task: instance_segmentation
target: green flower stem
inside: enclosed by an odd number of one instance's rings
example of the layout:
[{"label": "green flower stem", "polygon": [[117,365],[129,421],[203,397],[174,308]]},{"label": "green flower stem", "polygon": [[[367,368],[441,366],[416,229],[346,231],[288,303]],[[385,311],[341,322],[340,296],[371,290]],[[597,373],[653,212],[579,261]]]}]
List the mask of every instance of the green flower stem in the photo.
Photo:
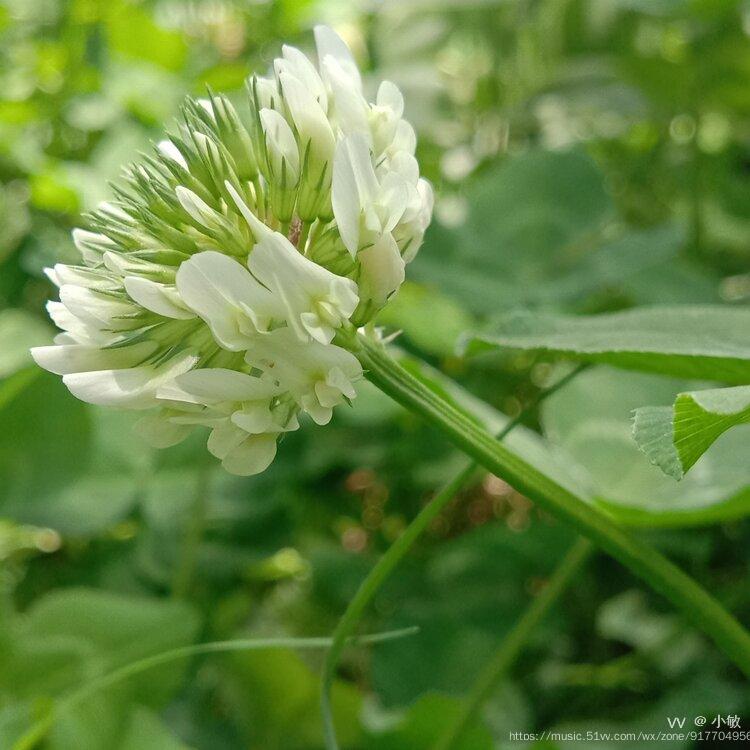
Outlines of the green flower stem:
[{"label": "green flower stem", "polygon": [[585,536],[628,568],[682,611],[693,624],[711,638],[733,663],[750,678],[750,635],[735,618],[724,609],[720,603],[697,583],[662,555],[618,525],[607,515],[523,460],[470,419],[421,383],[390,357],[382,346],[360,335],[358,355],[370,381],[395,400],[443,432],[448,438],[489,471],[501,477],[544,509]]},{"label": "green flower stem", "polygon": [[[14,743],[13,750],[31,750],[42,741],[54,723],[56,717],[79,706],[92,696],[126,679],[163,664],[199,655],[218,653],[275,649],[326,649],[332,645],[332,639],[324,637],[301,638],[287,637],[240,639],[202,643],[180,647],[149,656],[121,667],[91,680],[65,697],[42,718],[37,721],[27,732]],[[376,644],[416,634],[419,628],[411,627],[363,636],[349,641],[354,645]]]},{"label": "green flower stem", "polygon": [[472,720],[478,713],[484,703],[518,658],[532,633],[545,617],[576,576],[593,550],[593,545],[585,537],[579,537],[566,554],[541,592],[533,601],[513,628],[507,635],[491,659],[480,673],[478,678],[470,691],[459,715],[456,720],[434,746],[434,750],[451,750],[455,747]]},{"label": "green flower stem", "polygon": [[[453,477],[442,488],[420,512],[376,564],[359,587],[334,631],[332,647],[327,654],[323,672],[321,703],[325,739],[328,750],[337,750],[338,746],[335,733],[330,699],[335,670],[347,638],[351,635],[369,603],[416,541],[458,492],[470,482],[479,467],[475,461],[470,461]],[[500,440],[507,436],[538,403],[568,382],[588,365],[584,364],[578,366],[552,386],[539,394],[518,416],[508,422],[495,439]]]}]

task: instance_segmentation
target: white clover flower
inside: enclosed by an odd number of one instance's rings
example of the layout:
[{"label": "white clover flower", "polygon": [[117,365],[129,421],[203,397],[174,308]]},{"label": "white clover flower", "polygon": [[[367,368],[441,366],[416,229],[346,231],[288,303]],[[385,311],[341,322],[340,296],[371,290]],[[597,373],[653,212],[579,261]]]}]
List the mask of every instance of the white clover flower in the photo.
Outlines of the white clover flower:
[{"label": "white clover flower", "polygon": [[290,395],[302,410],[308,413],[315,422],[322,425],[330,421],[334,407],[354,398],[356,394],[353,384],[362,377],[362,369],[356,357],[344,348],[332,344],[324,345],[312,339],[301,345],[290,328],[282,328],[259,340],[253,351],[246,354],[246,360],[260,367],[264,377],[278,381],[286,386]]},{"label": "white clover flower", "polygon": [[295,404],[284,392],[281,386],[271,378],[261,378],[226,368],[196,369],[181,375],[158,389],[157,396],[165,406],[157,413],[142,419],[137,426],[138,431],[153,443],[163,447],[175,444],[185,438],[193,426],[200,425],[212,429],[207,444],[209,451],[219,459],[228,471],[239,474],[254,474],[266,469],[275,456],[278,435],[298,428]]},{"label": "white clover flower", "polygon": [[414,258],[432,214],[432,190],[419,174],[414,130],[403,117],[404,100],[395,84],[383,81],[372,104],[366,99],[360,74],[347,45],[329,28],[316,27],[317,66],[299,50],[285,45],[269,77],[253,77],[247,83],[247,110],[243,113],[227,97],[211,93],[207,99],[186,101],[180,123],[143,162],[127,169],[113,201],[102,204],[88,218],[89,228],[73,230],[82,263],[46,269],[50,279],[59,289],[59,300],[48,304],[49,315],[61,330],[53,345],[31,350],[39,365],[61,376],[75,397],[94,404],[150,411],[138,422],[137,430],[156,447],[167,447],[184,439],[196,426],[210,429],[207,447],[231,473],[254,474],[264,470],[274,458],[279,435],[298,429],[300,413],[321,425],[330,421],[334,408],[353,399],[363,369],[347,347],[355,329],[368,323],[404,281],[405,265]]}]

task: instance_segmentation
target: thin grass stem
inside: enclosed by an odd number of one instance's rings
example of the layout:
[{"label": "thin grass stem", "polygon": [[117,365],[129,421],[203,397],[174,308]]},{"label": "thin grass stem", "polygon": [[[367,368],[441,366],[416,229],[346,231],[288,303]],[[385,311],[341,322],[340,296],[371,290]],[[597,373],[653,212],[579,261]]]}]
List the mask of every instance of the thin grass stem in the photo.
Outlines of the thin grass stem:
[{"label": "thin grass stem", "polygon": [[[331,690],[336,668],[346,640],[355,629],[368,605],[417,540],[455,495],[471,481],[480,466],[474,461],[469,461],[453,478],[448,481],[412,521],[376,564],[361,584],[337,625],[333,635],[333,644],[327,655],[323,670],[321,693],[321,709],[327,750],[338,750],[336,735],[331,704]],[[544,399],[565,385],[588,365],[583,364],[578,366],[546,390],[540,392],[533,401],[513,419],[508,422],[495,438],[502,441]]]},{"label": "thin grass stem", "polygon": [[[76,708],[92,696],[122,681],[160,665],[170,662],[205,654],[274,649],[326,649],[332,645],[332,639],[327,637],[297,638],[278,638],[240,639],[210,642],[185,646],[152,655],[115,669],[89,681],[63,698],[14,743],[13,750],[33,750],[45,737],[59,715]],[[416,634],[419,628],[411,627],[367,635],[350,640],[353,645],[368,645],[381,643]]]},{"label": "thin grass stem", "polygon": [[508,673],[528,642],[531,635],[572,582],[593,550],[593,545],[585,538],[579,537],[570,548],[540,593],[532,602],[512,629],[504,638],[501,644],[479,675],[468,695],[457,718],[435,745],[433,750],[451,750],[456,747],[469,725],[500,682]]}]

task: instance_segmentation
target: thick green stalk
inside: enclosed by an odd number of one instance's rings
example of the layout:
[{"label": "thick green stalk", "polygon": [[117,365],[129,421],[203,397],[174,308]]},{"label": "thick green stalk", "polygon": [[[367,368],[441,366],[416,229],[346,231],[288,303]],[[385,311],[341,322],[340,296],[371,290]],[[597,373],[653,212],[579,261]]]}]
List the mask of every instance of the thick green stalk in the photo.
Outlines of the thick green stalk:
[{"label": "thick green stalk", "polygon": [[469,693],[458,717],[436,744],[433,750],[451,750],[455,747],[472,720],[478,713],[484,703],[518,658],[532,633],[544,618],[573,580],[592,551],[594,546],[585,538],[579,537],[567,553],[539,595],[535,598],[519,620],[503,640],[500,646],[480,674]]},{"label": "thick green stalk", "polygon": [[455,444],[489,471],[499,476],[557,518],[568,524],[623,564],[655,590],[663,595],[682,611],[693,624],[711,638],[733,663],[750,678],[750,635],[722,605],[695,581],[658,552],[619,526],[607,515],[526,462],[474,422],[412,376],[390,357],[381,345],[359,336],[360,349],[357,353],[369,380],[392,398],[436,427]]},{"label": "thick green stalk", "polygon": [[[332,647],[327,654],[324,666],[321,697],[321,705],[326,746],[330,750],[338,750],[330,700],[331,690],[336,668],[346,640],[354,630],[368,604],[424,531],[462,488],[468,484],[478,469],[478,464],[471,460],[451,479],[441,489],[420,512],[379,560],[359,587],[334,631]],[[495,438],[502,441],[522,420],[525,415],[543,399],[555,392],[588,366],[583,364],[573,370],[548,389],[544,391],[515,418],[509,421]]]}]

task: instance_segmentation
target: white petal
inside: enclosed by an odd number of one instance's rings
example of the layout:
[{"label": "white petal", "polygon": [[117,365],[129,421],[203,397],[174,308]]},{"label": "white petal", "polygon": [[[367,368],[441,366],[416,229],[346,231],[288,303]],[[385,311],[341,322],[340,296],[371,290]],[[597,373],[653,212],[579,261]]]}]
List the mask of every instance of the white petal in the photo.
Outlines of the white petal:
[{"label": "white petal", "polygon": [[329,56],[323,59],[322,69],[327,82],[331,89],[332,115],[336,123],[342,132],[347,135],[357,133],[361,134],[370,143],[372,139],[368,121],[369,105],[362,95],[359,88],[353,85],[350,77],[338,61]]},{"label": "white petal", "polygon": [[54,268],[49,267],[45,267],[43,270],[44,273],[54,286],[60,287],[62,282],[60,280]]},{"label": "white petal", "polygon": [[282,163],[286,160],[286,168],[287,178],[293,185],[298,181],[300,167],[298,146],[294,135],[285,118],[273,109],[262,109],[259,114],[266,138],[266,144],[275,178],[280,178],[282,171]]},{"label": "white petal", "polygon": [[162,404],[171,409],[183,411],[188,408],[192,411],[193,409],[198,413],[202,412],[205,406],[199,397],[186,391],[177,384],[176,380],[172,380],[160,386],[156,391],[156,397],[159,401],[170,402],[169,404]]},{"label": "white petal", "polygon": [[314,153],[314,157],[321,162],[329,161],[333,157],[335,142],[333,132],[325,112],[316,99],[313,92],[298,79],[287,73],[282,73],[280,77],[284,98],[301,138],[300,149],[304,154],[307,141],[312,141],[311,149]]},{"label": "white petal", "polygon": [[207,442],[207,448],[211,454],[220,459],[224,459],[229,453],[243,442],[248,436],[246,432],[235,425],[229,419],[225,419],[212,430]]},{"label": "white petal", "polygon": [[117,245],[114,241],[102,234],[92,232],[78,228],[75,228],[72,233],[74,244],[81,254],[85,262],[91,265],[95,265],[100,262],[102,254],[108,250],[116,249]]},{"label": "white petal", "polygon": [[321,322],[320,317],[314,313],[303,313],[297,317],[301,327],[294,326],[301,341],[306,341],[308,337],[322,344],[329,344],[333,339],[335,335],[335,330],[331,327]]},{"label": "white petal", "polygon": [[[45,269],[45,272],[52,271],[56,285],[60,287],[64,285],[76,285],[92,289],[112,291],[119,288],[119,280],[116,275],[100,268],[94,269],[84,267],[56,264],[54,269]],[[104,253],[103,258],[109,253]]]},{"label": "white petal", "polygon": [[381,217],[381,228],[383,232],[390,232],[400,220],[406,210],[409,200],[409,185],[402,175],[395,172],[388,172],[381,183],[381,193],[379,197],[379,202],[385,212]]},{"label": "white petal", "polygon": [[201,198],[195,193],[189,189],[183,186],[176,186],[175,193],[181,206],[196,222],[202,226],[210,229],[215,227],[221,223],[222,217]]},{"label": "white petal", "polygon": [[176,356],[160,367],[144,366],[125,369],[113,369],[63,375],[63,381],[73,395],[83,401],[98,405],[137,409],[147,408],[156,405],[156,391],[162,384],[187,371],[195,365],[199,359],[188,351]]},{"label": "white petal", "polygon": [[195,314],[183,305],[175,288],[171,286],[155,282],[139,276],[126,276],[124,280],[124,286],[129,296],[140,305],[149,310],[163,316],[176,319],[187,319],[194,318]]},{"label": "white petal", "polygon": [[324,372],[333,367],[340,367],[352,380],[361,377],[361,367],[356,357],[345,349],[335,345],[323,345],[316,342],[299,342],[290,328],[279,328],[258,339],[253,348],[246,356],[246,361],[270,368],[274,376],[281,380],[288,375],[301,379]]},{"label": "white petal", "polygon": [[266,287],[273,289],[277,283],[297,288],[324,288],[335,275],[302,255],[282,233],[271,232],[259,241],[254,247],[248,258],[248,267],[254,276]]},{"label": "white petal", "polygon": [[400,120],[397,124],[396,128],[396,132],[393,140],[392,147],[394,153],[398,151],[406,151],[407,153],[414,154],[416,147],[416,135],[414,129],[408,121],[404,120]]},{"label": "white petal", "polygon": [[357,65],[347,45],[330,27],[323,25],[317,25],[314,29],[314,34],[319,61],[321,65],[324,59],[329,56],[335,59],[343,68],[352,82],[357,88],[361,89],[361,79]]},{"label": "white petal", "polygon": [[320,381],[315,384],[315,391],[319,404],[325,408],[332,408],[342,403],[343,400],[341,391],[337,388],[329,385],[326,382]]},{"label": "white petal", "polygon": [[268,235],[255,245],[248,259],[248,266],[253,275],[285,304],[287,324],[298,328],[300,322],[304,325],[308,313],[319,314],[315,307],[319,303],[329,303],[334,312],[333,317],[325,321],[323,337],[327,344],[333,337],[335,328],[351,315],[358,301],[357,286],[352,280],[340,277],[306,258],[280,233],[275,232]]},{"label": "white petal", "polygon": [[335,388],[342,394],[349,399],[354,399],[356,396],[356,390],[350,378],[338,367],[333,367],[328,373],[326,379],[326,384],[331,387]]},{"label": "white petal", "polygon": [[417,188],[422,200],[422,220],[425,229],[429,225],[434,207],[434,192],[431,183],[423,178],[418,181]]},{"label": "white petal", "polygon": [[246,405],[240,410],[233,412],[231,416],[231,421],[249,434],[258,434],[269,432],[273,426],[273,421],[269,403],[255,402]]},{"label": "white petal", "polygon": [[267,381],[233,370],[222,368],[203,368],[190,371],[175,379],[176,385],[188,393],[196,396],[201,403],[210,404],[224,402],[239,402],[269,399],[277,393],[278,389]]},{"label": "white petal", "polygon": [[133,367],[141,363],[155,351],[158,347],[157,343],[148,341],[125,347],[106,349],[97,348],[78,344],[66,344],[50,346],[35,347],[30,350],[35,362],[41,367],[55,374],[62,375],[79,372]]},{"label": "white petal", "polygon": [[276,435],[254,435],[249,437],[226,454],[222,464],[227,471],[235,475],[246,476],[254,475],[262,472],[271,464],[276,454]]},{"label": "white petal", "polygon": [[287,70],[303,83],[306,88],[319,103],[323,110],[326,111],[328,106],[327,97],[324,84],[318,72],[315,67],[305,54],[298,49],[288,45],[282,46],[283,61],[287,66],[282,66],[281,71]]},{"label": "white petal", "polygon": [[354,258],[358,249],[359,242],[360,216],[362,210],[358,189],[345,140],[337,142],[335,153],[332,186],[332,202],[333,212],[342,241]]},{"label": "white petal", "polygon": [[419,167],[416,158],[411,154],[405,151],[399,151],[391,157],[389,165],[390,169],[398,173],[409,183],[416,186],[419,179]]},{"label": "white petal", "polygon": [[144,321],[139,315],[143,311],[131,302],[127,300],[104,294],[76,285],[63,285],[60,289],[60,300],[71,313],[88,324],[113,330],[128,330],[142,326]]},{"label": "white petal", "polygon": [[161,449],[170,447],[183,441],[192,431],[192,426],[173,422],[162,412],[141,417],[135,424],[133,430],[139,435],[152,447]]},{"label": "white petal", "polygon": [[359,245],[360,218],[364,209],[373,203],[379,190],[379,186],[372,164],[369,148],[365,139],[359,134],[354,134],[339,141],[334,159],[334,167],[332,201],[334,213],[342,239],[354,258]]},{"label": "white petal", "polygon": [[257,95],[258,103],[258,108],[264,108],[275,109],[279,107],[280,99],[276,81],[265,77],[255,76],[252,80],[251,89]]},{"label": "white petal", "polygon": [[362,204],[373,201],[378,191],[378,181],[373,167],[371,153],[367,141],[362,135],[357,133],[345,138],[345,144]]},{"label": "white petal", "polygon": [[356,381],[362,377],[362,369],[360,363],[352,353],[347,350],[335,345],[331,345],[324,347],[315,347],[315,351],[312,355],[319,365],[329,370],[335,368],[339,368],[349,380]]},{"label": "white petal", "polygon": [[202,426],[213,429],[226,421],[227,416],[224,412],[193,404],[173,401],[168,406],[173,415],[169,419],[176,424],[181,424],[195,426]]},{"label": "white petal", "polygon": [[396,85],[389,81],[383,80],[379,86],[376,98],[376,104],[381,107],[388,107],[392,110],[394,115],[399,118],[403,116],[404,110],[404,101],[402,93]]},{"label": "white petal", "polygon": [[46,305],[47,312],[55,325],[67,333],[71,339],[77,343],[93,347],[105,346],[113,341],[118,334],[114,333],[104,333],[97,328],[81,320],[73,314],[61,302],[50,301]]},{"label": "white petal", "polygon": [[[421,206],[416,217],[408,226],[403,226],[406,231],[403,238],[408,245],[403,253],[404,260],[408,264],[415,258],[420,246],[425,232],[430,223],[434,201],[434,196],[432,187],[430,183],[423,179],[419,179],[417,186],[417,191],[420,197],[421,202]],[[401,226],[396,229],[401,231]],[[399,236],[400,243],[402,238]]]},{"label": "white petal", "polygon": [[333,412],[332,407],[325,407],[320,404],[316,393],[310,393],[303,396],[300,403],[305,412],[312,418],[315,423],[322,426],[328,424],[331,420]]},{"label": "white petal", "polygon": [[330,344],[324,345],[315,341],[300,343],[292,330],[286,328],[276,330],[259,340],[256,347],[245,357],[277,379],[285,390],[290,392],[300,406],[319,424],[325,424],[331,419],[332,407],[322,405],[316,392],[320,383],[326,404],[342,402],[342,394],[351,397],[356,394],[352,384],[362,376],[361,366],[354,355],[338,346]]},{"label": "white petal", "polygon": [[177,289],[184,303],[209,325],[218,343],[229,350],[240,351],[248,348],[251,340],[241,323],[249,317],[255,327],[262,330],[268,325],[276,307],[270,293],[261,286],[239,262],[218,252],[206,251],[195,255],[180,266],[176,279]]},{"label": "white petal", "polygon": [[361,251],[357,256],[361,266],[359,281],[360,291],[364,299],[370,299],[379,305],[383,304],[393,292],[399,288],[405,279],[405,264],[394,238],[390,233],[386,233],[372,246]]},{"label": "white petal", "polygon": [[182,154],[172,141],[166,139],[159,142],[157,146],[159,153],[163,156],[176,162],[185,169],[188,169],[188,165]]},{"label": "white petal", "polygon": [[348,318],[353,314],[359,302],[359,291],[356,282],[348,278],[339,276],[335,276],[330,283],[330,289],[329,298],[339,311],[343,317]]}]

